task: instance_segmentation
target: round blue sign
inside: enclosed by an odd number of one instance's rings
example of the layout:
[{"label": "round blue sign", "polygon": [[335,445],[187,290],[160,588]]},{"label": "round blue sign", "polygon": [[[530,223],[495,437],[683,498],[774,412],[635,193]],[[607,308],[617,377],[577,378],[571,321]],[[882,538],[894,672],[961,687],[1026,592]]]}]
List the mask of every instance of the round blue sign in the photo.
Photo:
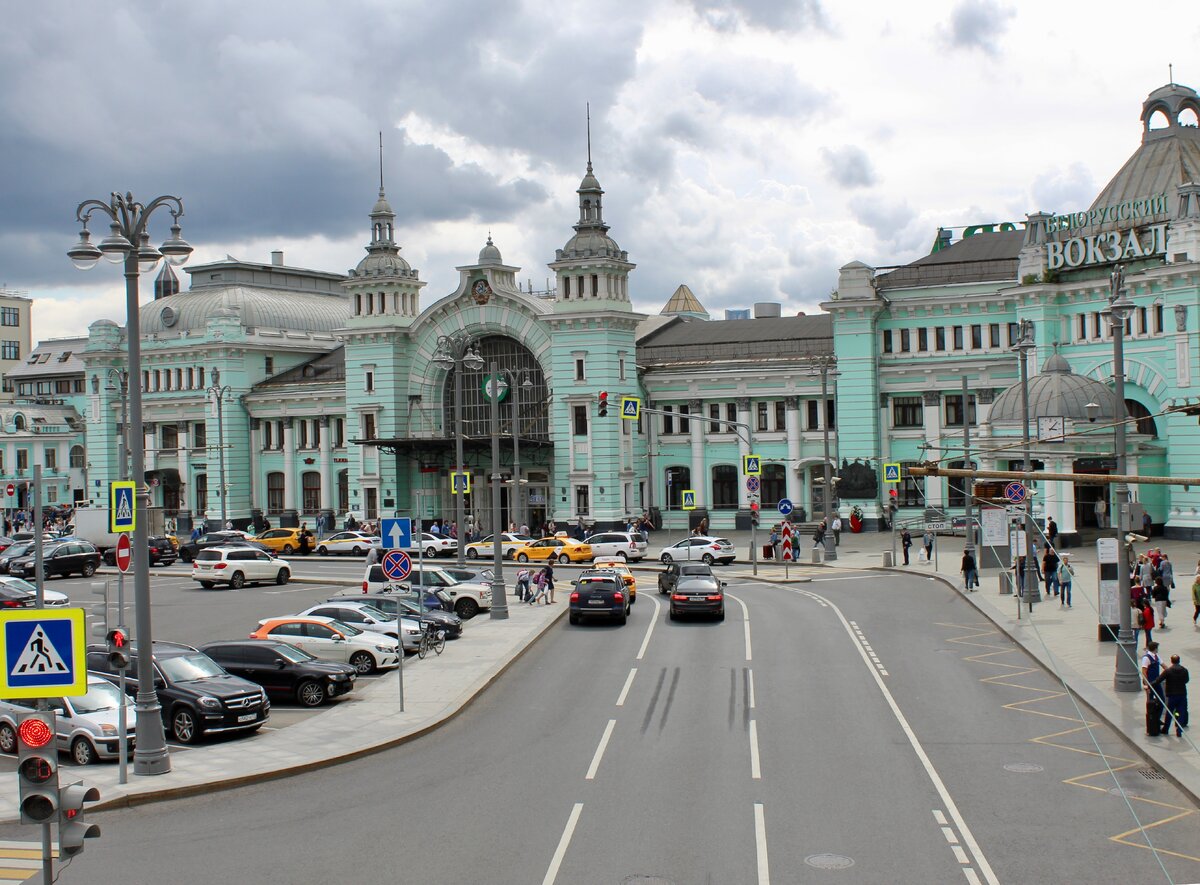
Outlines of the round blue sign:
[{"label": "round blue sign", "polygon": [[1004,495],[1007,500],[1013,503],[1018,503],[1024,500],[1026,496],[1026,489],[1022,483],[1013,481],[1007,484],[1005,488]]},{"label": "round blue sign", "polygon": [[793,503],[790,499],[784,498],[779,501],[777,507],[779,512],[784,516],[791,514],[794,508]]},{"label": "round blue sign", "polygon": [[385,576],[391,580],[403,580],[411,574],[411,559],[407,553],[401,550],[390,550],[385,553],[382,562],[382,566]]}]

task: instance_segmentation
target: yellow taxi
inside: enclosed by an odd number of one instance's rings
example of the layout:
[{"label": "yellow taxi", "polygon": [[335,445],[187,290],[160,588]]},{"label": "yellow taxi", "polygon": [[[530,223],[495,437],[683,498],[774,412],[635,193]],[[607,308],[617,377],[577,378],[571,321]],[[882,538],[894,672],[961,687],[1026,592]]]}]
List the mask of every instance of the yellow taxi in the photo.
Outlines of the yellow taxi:
[{"label": "yellow taxi", "polygon": [[635,575],[625,561],[621,559],[603,558],[597,558],[591,566],[596,569],[606,569],[618,572],[622,578],[629,591],[631,605],[636,601],[637,589]]},{"label": "yellow taxi", "polygon": [[564,536],[555,536],[530,541],[515,550],[515,558],[518,562],[543,561],[561,563],[586,562],[592,558],[593,554],[591,546]]},{"label": "yellow taxi", "polygon": [[252,539],[265,546],[272,552],[287,555],[300,549],[299,536],[300,528],[275,528],[264,531]]}]

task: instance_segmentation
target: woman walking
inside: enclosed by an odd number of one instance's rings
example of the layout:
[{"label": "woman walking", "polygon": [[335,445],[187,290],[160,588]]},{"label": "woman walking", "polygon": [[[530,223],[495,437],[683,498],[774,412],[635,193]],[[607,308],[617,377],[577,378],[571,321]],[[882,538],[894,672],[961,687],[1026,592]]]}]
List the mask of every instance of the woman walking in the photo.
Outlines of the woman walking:
[{"label": "woman walking", "polygon": [[973,587],[978,586],[977,565],[973,554],[968,550],[964,549],[960,570],[964,577],[965,587],[967,591],[971,591]]}]

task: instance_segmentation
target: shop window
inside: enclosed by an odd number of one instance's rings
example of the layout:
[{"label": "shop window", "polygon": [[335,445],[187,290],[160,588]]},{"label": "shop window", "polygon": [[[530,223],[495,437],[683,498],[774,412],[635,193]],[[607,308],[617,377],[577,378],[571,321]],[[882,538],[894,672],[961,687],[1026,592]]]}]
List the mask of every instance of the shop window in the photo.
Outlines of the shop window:
[{"label": "shop window", "polygon": [[716,510],[729,510],[736,509],[738,505],[738,468],[732,465],[717,465],[712,468],[712,508]]},{"label": "shop window", "polygon": [[893,416],[893,428],[918,428],[923,427],[923,399],[919,396],[891,397]]}]

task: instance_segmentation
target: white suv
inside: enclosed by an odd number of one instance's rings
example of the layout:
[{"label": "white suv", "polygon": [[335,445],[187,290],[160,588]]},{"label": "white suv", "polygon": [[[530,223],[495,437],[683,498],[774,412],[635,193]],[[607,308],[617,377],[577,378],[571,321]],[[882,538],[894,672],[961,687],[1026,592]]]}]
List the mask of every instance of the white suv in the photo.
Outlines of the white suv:
[{"label": "white suv", "polygon": [[590,545],[594,555],[594,559],[604,559],[619,558],[628,561],[635,561],[643,559],[647,555],[648,545],[640,534],[625,532],[604,532],[586,538],[583,543]]},{"label": "white suv", "polygon": [[392,582],[385,576],[382,564],[373,564],[366,567],[361,587],[364,594],[383,591],[389,584],[407,585],[445,593],[451,598],[454,613],[464,620],[469,620],[481,611],[491,609],[491,585],[472,582],[459,582],[439,567],[426,564],[419,568],[414,567],[408,577],[400,581]]},{"label": "white suv", "polygon": [[197,552],[192,564],[192,579],[198,581],[203,588],[210,588],[218,584],[227,584],[230,588],[238,589],[249,583],[273,582],[280,585],[288,583],[291,574],[289,563],[259,549],[247,547],[221,547],[205,548]]}]

